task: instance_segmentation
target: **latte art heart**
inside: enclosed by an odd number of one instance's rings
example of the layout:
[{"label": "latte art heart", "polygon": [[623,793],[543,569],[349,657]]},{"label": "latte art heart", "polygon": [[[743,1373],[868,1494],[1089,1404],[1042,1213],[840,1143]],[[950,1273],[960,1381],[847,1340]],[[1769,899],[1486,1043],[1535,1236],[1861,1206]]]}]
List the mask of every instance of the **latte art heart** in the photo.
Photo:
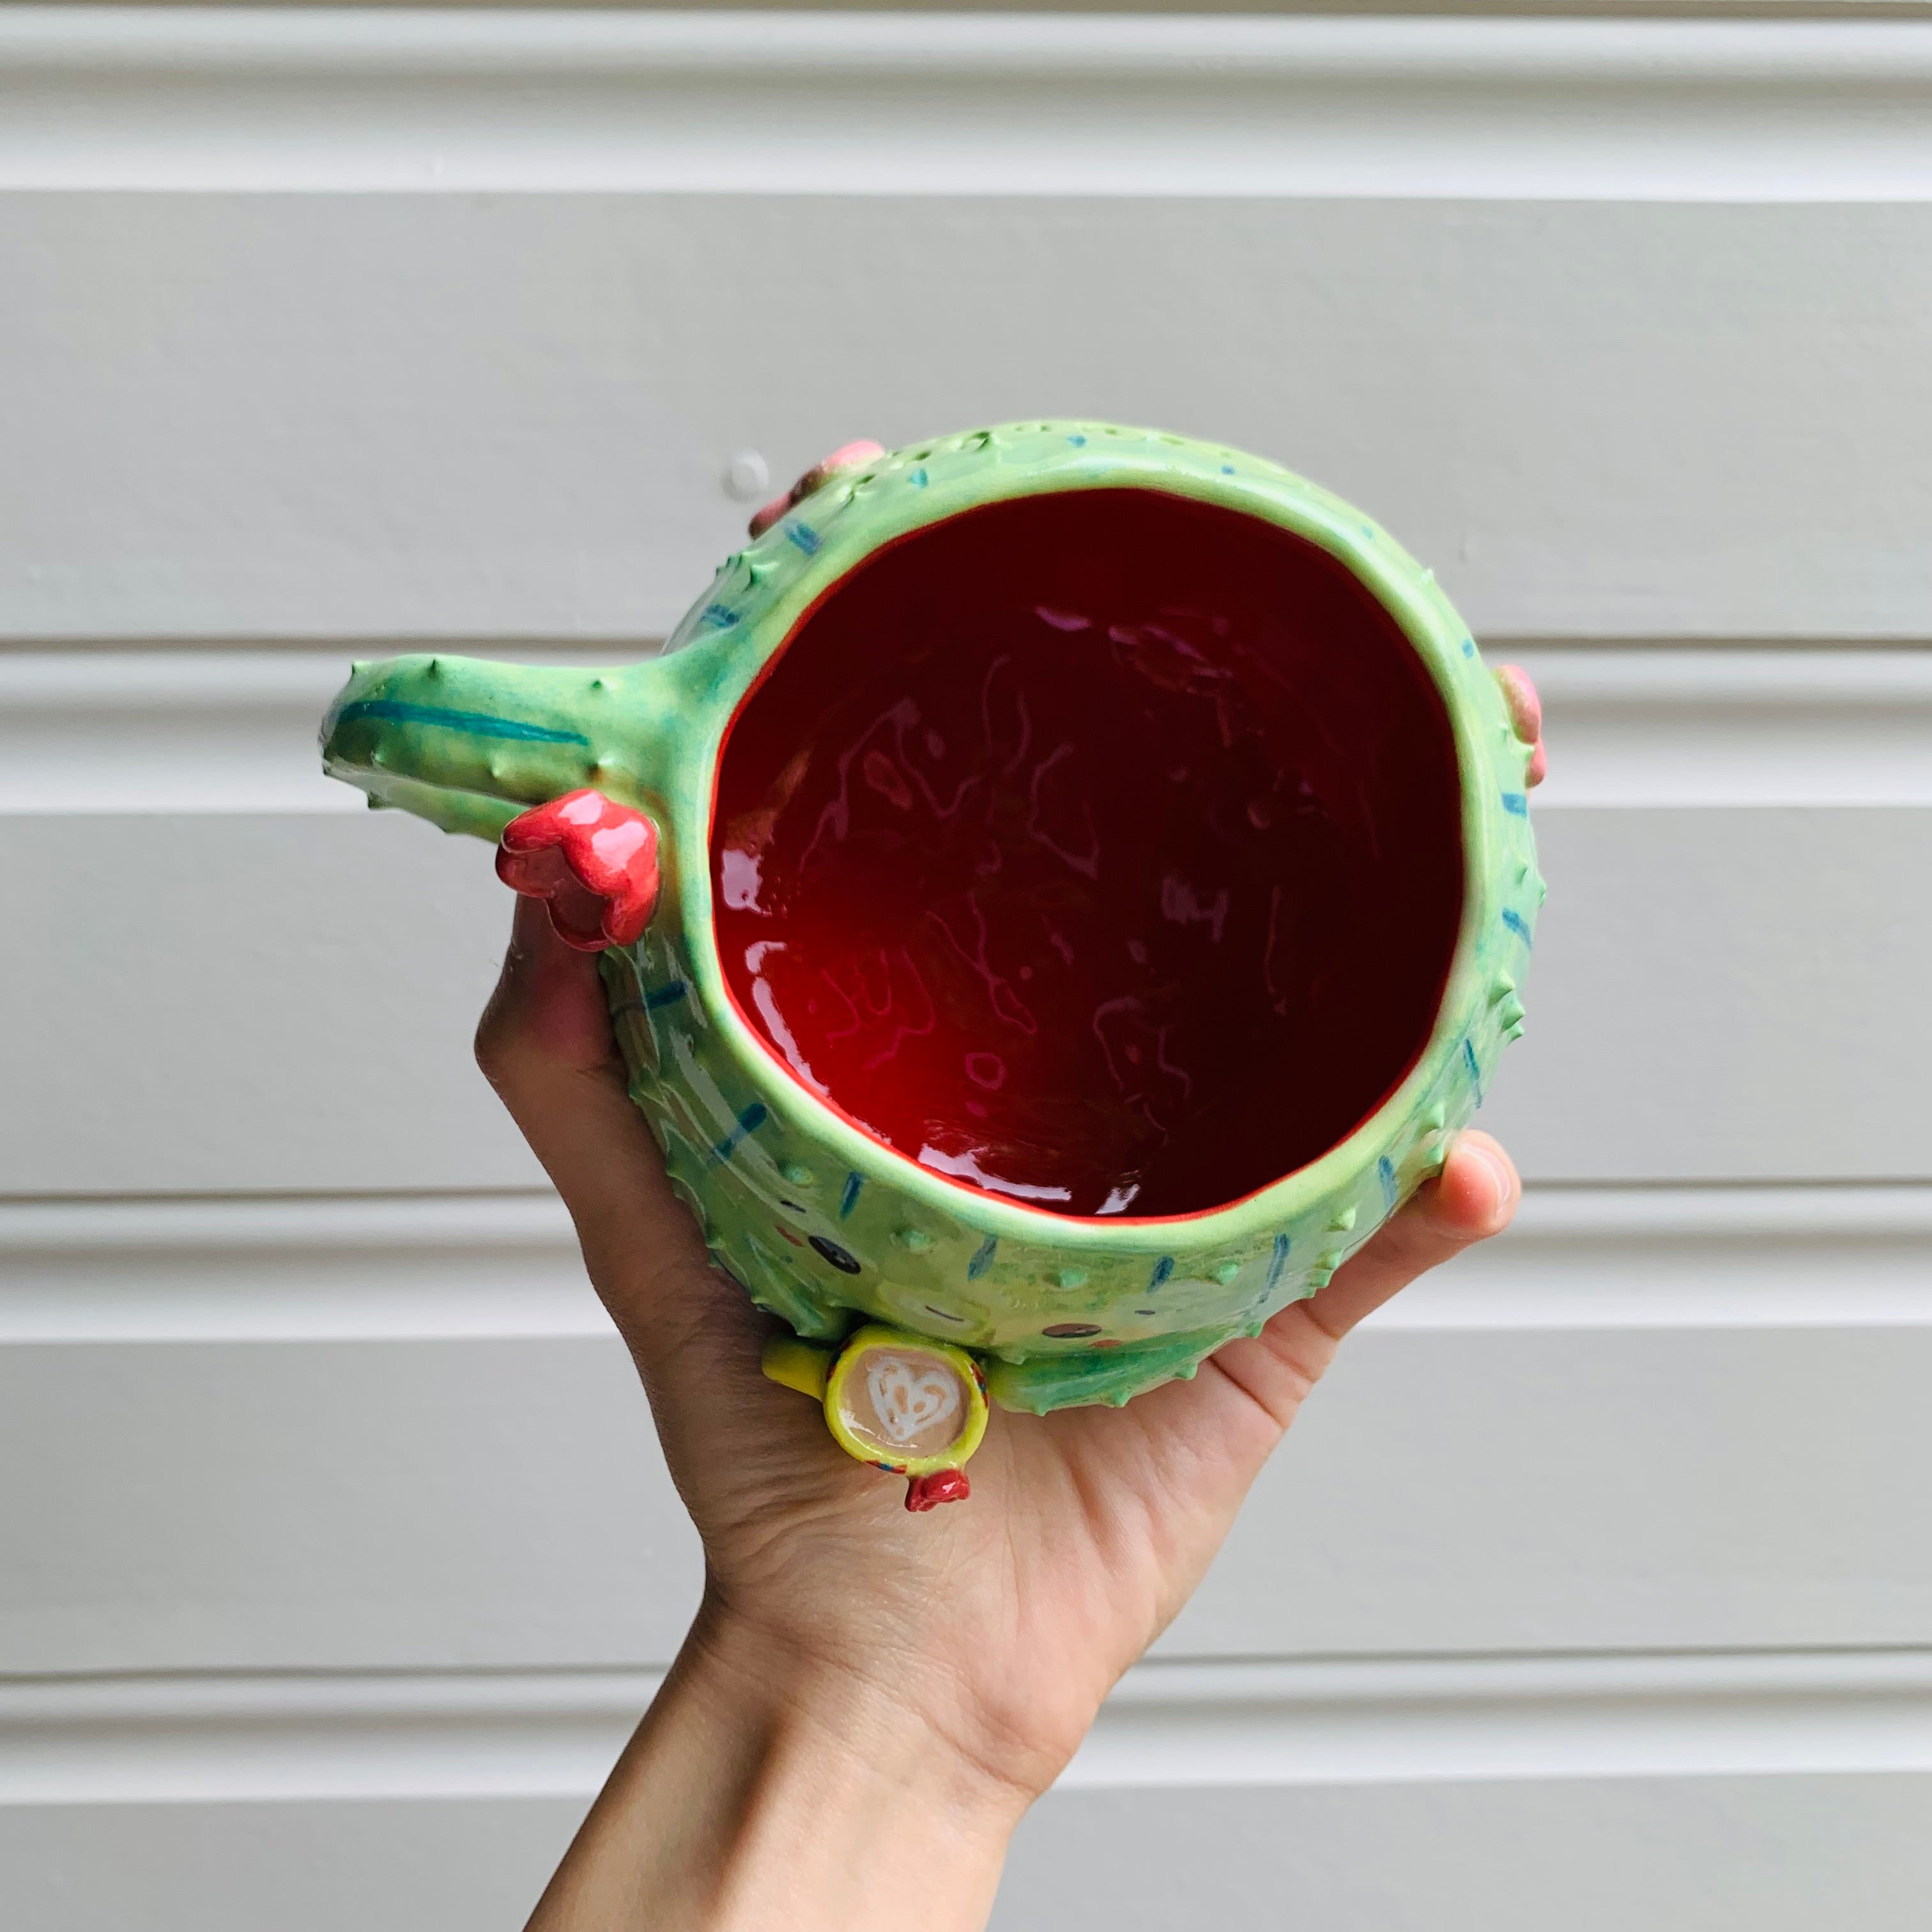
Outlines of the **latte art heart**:
[{"label": "latte art heart", "polygon": [[960,1411],[960,1394],[956,1376],[946,1366],[880,1353],[866,1365],[867,1390],[873,1408],[888,1437],[896,1444],[904,1444],[932,1426],[950,1421]]}]

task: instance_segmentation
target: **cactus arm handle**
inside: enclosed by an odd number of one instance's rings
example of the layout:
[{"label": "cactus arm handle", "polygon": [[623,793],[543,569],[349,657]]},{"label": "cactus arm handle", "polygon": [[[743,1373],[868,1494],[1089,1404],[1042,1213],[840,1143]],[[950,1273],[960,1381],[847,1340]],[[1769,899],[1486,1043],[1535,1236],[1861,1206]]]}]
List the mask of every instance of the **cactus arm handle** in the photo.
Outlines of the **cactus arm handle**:
[{"label": "cactus arm handle", "polygon": [[525,666],[427,653],[358,665],[324,720],[320,742],[325,771],[364,790],[376,806],[402,808],[448,830],[495,840],[520,812],[580,789],[594,788],[623,805],[644,806],[653,774],[665,754],[660,728],[668,710],[656,662],[610,670]]},{"label": "cactus arm handle", "polygon": [[328,775],[346,779],[365,792],[371,809],[400,809],[423,819],[448,833],[463,834],[494,842],[520,811],[516,805],[478,794],[450,789],[377,771],[354,774],[326,762]]}]

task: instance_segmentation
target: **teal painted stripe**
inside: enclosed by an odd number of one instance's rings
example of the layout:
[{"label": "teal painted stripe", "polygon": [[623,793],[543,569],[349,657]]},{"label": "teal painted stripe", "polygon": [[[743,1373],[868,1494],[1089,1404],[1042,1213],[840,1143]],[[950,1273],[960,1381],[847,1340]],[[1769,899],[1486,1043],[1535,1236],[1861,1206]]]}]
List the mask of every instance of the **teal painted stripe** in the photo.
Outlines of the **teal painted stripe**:
[{"label": "teal painted stripe", "polygon": [[1265,1295],[1272,1295],[1277,1288],[1285,1269],[1290,1249],[1289,1238],[1286,1234],[1278,1234],[1274,1236],[1270,1262],[1264,1291]]},{"label": "teal painted stripe", "polygon": [[1474,1091],[1475,1105],[1479,1109],[1484,1102],[1480,1065],[1472,1041],[1466,1036],[1462,1046],[1462,1057]]},{"label": "teal painted stripe", "polygon": [[763,1102],[754,1101],[740,1112],[732,1130],[710,1149],[711,1158],[714,1162],[726,1162],[743,1142],[763,1125],[768,1117],[768,1111]]},{"label": "teal painted stripe", "polygon": [[589,745],[585,735],[479,713],[431,706],[390,698],[356,700],[345,706],[337,717],[338,726],[366,718],[388,722],[434,725],[478,736],[548,743]]}]

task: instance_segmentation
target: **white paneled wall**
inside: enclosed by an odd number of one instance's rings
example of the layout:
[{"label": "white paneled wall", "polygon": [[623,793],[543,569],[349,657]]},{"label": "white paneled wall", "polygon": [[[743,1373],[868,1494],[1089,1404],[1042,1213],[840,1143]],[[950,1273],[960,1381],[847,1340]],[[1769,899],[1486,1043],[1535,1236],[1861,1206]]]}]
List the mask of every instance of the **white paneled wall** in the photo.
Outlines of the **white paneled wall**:
[{"label": "white paneled wall", "polygon": [[454,13],[0,8],[0,1889],[8,1932],[370,1932],[518,1923],[676,1641],[697,1587],[696,1550],[557,1209],[467,1057],[507,914],[482,848],[365,814],[314,770],[313,727],[349,656],[412,644],[598,658],[650,650],[740,526],[724,465],[755,448],[781,478],[832,443],[1048,412],[1155,422],[1264,450],[1372,506],[1546,693],[1555,770],[1537,808],[1550,896],[1520,1047],[1490,1108],[1532,1183],[1517,1234],[1418,1288],[1360,1336],[1266,1477],[1220,1564],[1022,1834],[997,1924],[1359,1932],[1674,1932],[1922,1925],[1932,1738],[1932,21]]}]

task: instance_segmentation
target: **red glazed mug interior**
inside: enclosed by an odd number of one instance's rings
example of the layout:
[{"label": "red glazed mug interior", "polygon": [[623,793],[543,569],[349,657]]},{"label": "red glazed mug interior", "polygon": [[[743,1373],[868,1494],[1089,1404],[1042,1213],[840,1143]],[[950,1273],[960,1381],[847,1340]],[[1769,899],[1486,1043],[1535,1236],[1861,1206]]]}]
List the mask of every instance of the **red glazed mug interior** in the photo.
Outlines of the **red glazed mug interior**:
[{"label": "red glazed mug interior", "polygon": [[727,986],[746,1024],[790,1077],[878,1140],[961,1185],[1062,1215],[1162,1218],[1204,1213],[1246,1196],[1316,1160],[1377,1110],[1424,1052],[1455,952],[1465,890],[1460,776],[1447,707],[1418,656],[1389,614],[1348,568],[1310,542],[1256,517],[1149,489],[1110,488],[1037,495],[987,504],[916,530],[870,554],[807,612],[740,704],[721,750],[711,833],[716,928]]}]

